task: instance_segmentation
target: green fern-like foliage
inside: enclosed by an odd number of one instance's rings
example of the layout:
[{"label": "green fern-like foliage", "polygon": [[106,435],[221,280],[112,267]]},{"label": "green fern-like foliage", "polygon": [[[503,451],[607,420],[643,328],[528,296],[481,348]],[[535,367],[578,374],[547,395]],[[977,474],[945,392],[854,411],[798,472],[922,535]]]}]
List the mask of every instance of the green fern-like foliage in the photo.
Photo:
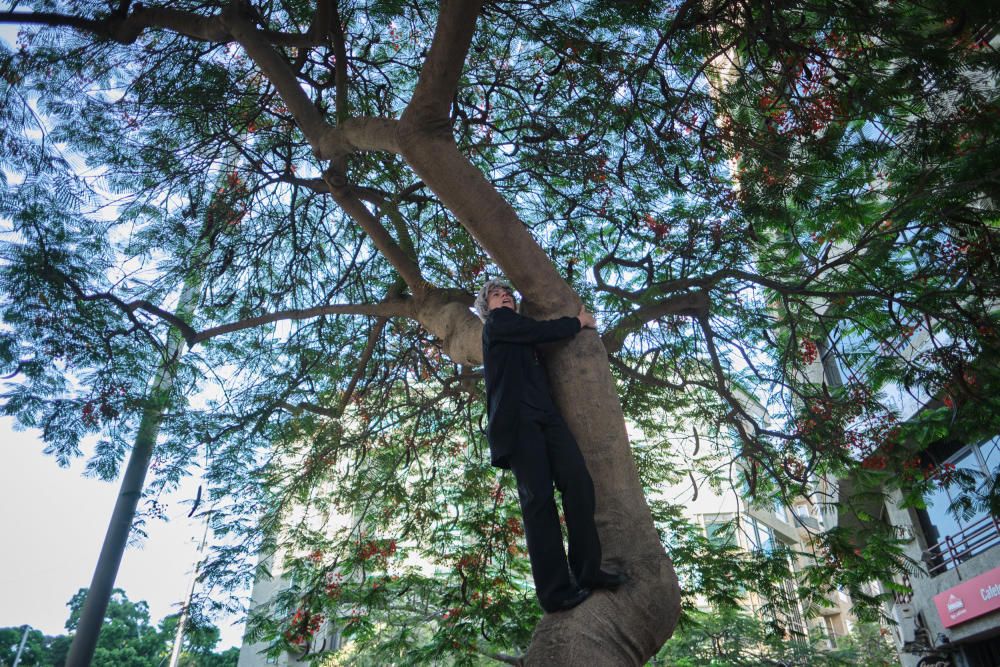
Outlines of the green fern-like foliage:
[{"label": "green fern-like foliage", "polygon": [[[751,593],[776,599],[791,556],[810,563],[797,573],[802,597],[816,604],[833,588],[849,590],[860,613],[877,617],[881,599],[866,592],[868,581],[916,571],[893,533],[841,497],[839,511],[862,518],[860,532],[818,532],[803,553],[745,553],[710,540],[661,494],[666,487],[704,484],[746,495],[755,503],[825,502],[816,480],[851,479],[861,496],[899,490],[912,506],[940,484],[966,484],[962,509],[997,508],[997,487],[926,472],[921,454],[944,438],[973,441],[998,433],[998,110],[997,9],[990,3],[702,3],[486,3],[450,113],[460,148],[514,207],[559,271],[600,317],[627,421],[638,431],[634,455],[658,527],[683,581],[689,610],[699,594],[722,608]],[[189,474],[203,475],[220,544],[204,567],[208,604],[238,606],[223,593],[242,590],[259,575],[258,560],[289,584],[251,624],[250,638],[296,653],[319,616],[353,640],[358,661],[472,664],[526,647],[536,616],[512,481],[487,467],[479,373],[448,359],[437,340],[413,320],[338,314],[269,320],[199,341],[178,358],[170,341],[271,313],[411,297],[394,268],[329,194],[319,163],[276,86],[236,42],[200,41],[166,29],[140,31],[134,40],[116,38],[106,3],[39,0],[20,7],[101,23],[105,32],[1,13],[3,23],[22,22],[16,45],[0,49],[0,278],[2,410],[42,434],[46,451],[63,464],[80,455],[82,438],[98,436],[87,472],[110,480],[119,473],[151,397],[156,369],[172,369],[145,494],[150,501]],[[317,27],[309,2],[251,3],[254,19],[324,118],[400,115],[412,93],[434,31],[438,2],[337,2],[338,18]],[[478,243],[395,154],[355,153],[345,162],[350,185],[433,286],[470,294],[496,268]],[[168,0],[155,6],[205,18],[230,3]],[[658,310],[673,299],[704,297],[704,310]],[[679,440],[699,432],[700,453],[685,459]],[[346,82],[337,82],[338,40],[346,45]],[[305,46],[288,45],[309,30],[323,34]],[[146,502],[138,521],[156,517],[156,502]],[[176,312],[191,284],[197,296]]]}]

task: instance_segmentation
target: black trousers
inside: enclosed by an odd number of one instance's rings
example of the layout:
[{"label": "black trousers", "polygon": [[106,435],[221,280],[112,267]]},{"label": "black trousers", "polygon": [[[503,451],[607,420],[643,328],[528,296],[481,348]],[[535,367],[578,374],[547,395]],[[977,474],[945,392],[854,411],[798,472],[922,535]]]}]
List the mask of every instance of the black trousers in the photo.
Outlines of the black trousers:
[{"label": "black trousers", "polygon": [[[508,459],[517,481],[526,539],[537,596],[545,611],[556,611],[562,602],[575,592],[577,585],[585,585],[598,574],[601,563],[601,546],[594,521],[595,499],[593,483],[574,437],[559,414],[551,410],[538,410],[522,405],[518,442]],[[553,485],[560,491],[567,528],[569,552],[568,563],[554,496]],[[570,578],[570,570],[577,583]]]}]

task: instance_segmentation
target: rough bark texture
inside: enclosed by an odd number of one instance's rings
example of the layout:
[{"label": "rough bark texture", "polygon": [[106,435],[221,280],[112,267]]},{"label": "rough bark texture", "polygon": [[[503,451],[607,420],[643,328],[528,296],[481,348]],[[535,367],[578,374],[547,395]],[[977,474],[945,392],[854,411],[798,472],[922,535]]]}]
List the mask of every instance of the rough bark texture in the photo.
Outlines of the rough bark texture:
[{"label": "rough bark texture", "polygon": [[[624,418],[604,347],[596,333],[587,329],[567,344],[552,347],[547,360],[555,399],[579,443],[594,480],[597,499],[597,520],[606,565],[626,571],[631,581],[614,593],[598,592],[579,607],[569,612],[545,616],[537,627],[525,661],[530,665],[643,665],[671,635],[680,611],[678,581],[671,562],[661,545],[648,508],[629,447]],[[446,352],[460,363],[481,363],[481,323],[460,303],[452,301],[440,309],[429,298],[427,307],[417,310],[417,320],[443,339]],[[545,318],[576,311],[576,302],[570,302],[566,308],[548,313],[532,310],[531,314]],[[539,272],[550,267],[551,263],[537,267]],[[446,201],[447,193],[437,193]]]}]

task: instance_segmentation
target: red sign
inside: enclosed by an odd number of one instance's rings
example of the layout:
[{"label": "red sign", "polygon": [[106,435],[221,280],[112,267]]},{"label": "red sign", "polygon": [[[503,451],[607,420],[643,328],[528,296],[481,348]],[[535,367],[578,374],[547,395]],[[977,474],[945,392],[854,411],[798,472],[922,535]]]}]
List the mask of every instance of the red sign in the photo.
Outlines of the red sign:
[{"label": "red sign", "polygon": [[942,592],[933,598],[944,627],[951,627],[973,619],[1000,608],[1000,566]]}]

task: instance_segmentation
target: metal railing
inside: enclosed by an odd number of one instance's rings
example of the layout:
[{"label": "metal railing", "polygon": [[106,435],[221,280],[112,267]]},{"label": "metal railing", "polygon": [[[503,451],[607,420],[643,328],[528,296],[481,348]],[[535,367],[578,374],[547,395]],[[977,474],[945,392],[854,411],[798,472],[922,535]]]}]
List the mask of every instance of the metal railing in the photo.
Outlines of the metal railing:
[{"label": "metal railing", "polygon": [[954,534],[947,536],[924,552],[924,560],[928,565],[928,574],[933,577],[954,568],[960,563],[994,546],[1000,545],[1000,520],[992,515],[988,515]]}]

